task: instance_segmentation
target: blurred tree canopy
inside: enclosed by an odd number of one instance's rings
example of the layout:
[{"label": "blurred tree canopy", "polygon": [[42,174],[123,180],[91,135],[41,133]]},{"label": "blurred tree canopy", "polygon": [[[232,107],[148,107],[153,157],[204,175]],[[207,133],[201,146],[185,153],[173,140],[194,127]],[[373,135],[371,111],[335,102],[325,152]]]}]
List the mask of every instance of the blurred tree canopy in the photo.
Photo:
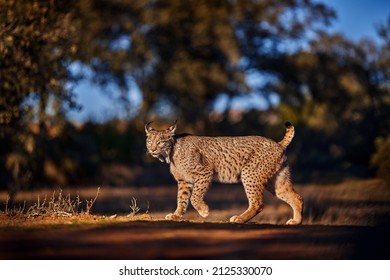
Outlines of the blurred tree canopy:
[{"label": "blurred tree canopy", "polygon": [[255,89],[249,87],[246,78],[247,71],[256,71],[260,74],[276,75],[286,53],[289,49],[286,45],[291,44],[291,52],[307,39],[307,35],[325,27],[334,16],[334,12],[321,4],[315,4],[310,1],[216,1],[197,0],[181,1],[122,1],[81,1],[79,12],[81,23],[81,39],[80,59],[95,71],[97,81],[103,84],[113,80],[124,88],[128,85],[126,77],[131,76],[143,93],[143,101],[138,117],[142,123],[149,118],[151,113],[163,105],[168,106],[185,121],[193,124],[196,130],[204,131],[208,116],[216,99],[222,94],[232,97],[247,94]]},{"label": "blurred tree canopy", "polygon": [[[337,16],[332,9],[320,3],[308,0],[273,0],[255,1],[194,0],[180,1],[158,0],[74,0],[64,1],[42,0],[0,0],[0,163],[0,187],[16,191],[32,181],[70,183],[86,178],[90,178],[103,163],[117,161],[129,164],[142,164],[143,139],[140,135],[145,122],[158,117],[170,120],[176,118],[192,132],[210,134],[265,134],[276,138],[282,135],[281,124],[288,118],[298,127],[297,139],[292,146],[292,160],[299,169],[328,168],[345,170],[355,166],[368,166],[371,158],[376,152],[388,149],[375,148],[375,143],[389,143],[375,139],[388,138],[390,98],[389,88],[390,62],[390,20],[377,27],[382,40],[382,45],[369,40],[352,42],[340,34],[328,34],[326,29]],[[136,116],[129,124],[109,123],[102,126],[89,124],[78,128],[66,121],[66,110],[77,108],[73,87],[83,76],[82,71],[73,70],[83,66],[91,70],[93,81],[103,86],[114,83],[120,87],[122,101],[128,104],[127,91],[136,84],[142,94],[142,102]],[[262,96],[268,108],[262,111],[235,112],[231,107],[233,99],[252,94]],[[215,103],[221,96],[227,100],[223,112],[214,112]],[[379,166],[378,155],[372,164]],[[251,79],[261,80],[255,84]]]},{"label": "blurred tree canopy", "polygon": [[[7,186],[13,192],[28,184],[33,174],[41,174],[42,162],[45,156],[45,146],[47,135],[46,126],[48,105],[52,102],[53,108],[57,108],[57,114],[61,114],[64,102],[70,106],[74,106],[72,92],[66,87],[66,83],[74,79],[69,71],[68,66],[75,57],[77,40],[76,29],[72,22],[72,9],[65,2],[55,1],[33,1],[1,0],[0,5],[0,163],[0,179],[2,187]],[[32,127],[33,120],[38,122],[38,129],[34,131]]]}]

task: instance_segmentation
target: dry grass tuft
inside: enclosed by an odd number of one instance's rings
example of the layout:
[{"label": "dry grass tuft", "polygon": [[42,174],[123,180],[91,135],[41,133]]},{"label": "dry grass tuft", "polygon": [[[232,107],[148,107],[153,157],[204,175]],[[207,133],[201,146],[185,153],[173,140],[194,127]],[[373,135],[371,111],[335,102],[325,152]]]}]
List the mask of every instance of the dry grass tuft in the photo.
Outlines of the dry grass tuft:
[{"label": "dry grass tuft", "polygon": [[140,209],[137,205],[137,201],[136,198],[132,197],[130,205],[130,210],[131,210],[129,214],[128,213],[127,217],[133,217],[139,213]]},{"label": "dry grass tuft", "polygon": [[42,202],[39,194],[36,202],[25,211],[26,207],[26,203],[24,200],[23,206],[21,206],[10,208],[9,205],[9,197],[7,197],[5,204],[5,210],[0,212],[0,214],[4,214],[8,216],[25,216],[28,218],[48,215],[53,216],[58,216],[67,217],[81,215],[90,215],[93,206],[97,199],[99,194],[100,188],[98,188],[95,197],[89,200],[85,200],[85,209],[82,209],[81,205],[84,201],[81,200],[79,195],[77,194],[75,198],[72,198],[70,194],[64,195],[62,189],[57,190],[59,191],[54,191],[49,199],[45,195]]}]

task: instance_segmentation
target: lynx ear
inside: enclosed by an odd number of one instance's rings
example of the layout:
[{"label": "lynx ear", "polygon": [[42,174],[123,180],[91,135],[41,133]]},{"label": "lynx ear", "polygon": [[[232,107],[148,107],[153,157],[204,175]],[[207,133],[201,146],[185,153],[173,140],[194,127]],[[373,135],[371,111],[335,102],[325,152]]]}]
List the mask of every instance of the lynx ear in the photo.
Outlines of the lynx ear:
[{"label": "lynx ear", "polygon": [[147,134],[152,131],[155,130],[149,125],[153,122],[152,121],[148,123],[145,125],[145,131]]},{"label": "lynx ear", "polygon": [[170,134],[174,134],[174,133],[176,129],[177,120],[175,120],[174,124],[170,126],[167,130],[168,130],[172,133]]}]

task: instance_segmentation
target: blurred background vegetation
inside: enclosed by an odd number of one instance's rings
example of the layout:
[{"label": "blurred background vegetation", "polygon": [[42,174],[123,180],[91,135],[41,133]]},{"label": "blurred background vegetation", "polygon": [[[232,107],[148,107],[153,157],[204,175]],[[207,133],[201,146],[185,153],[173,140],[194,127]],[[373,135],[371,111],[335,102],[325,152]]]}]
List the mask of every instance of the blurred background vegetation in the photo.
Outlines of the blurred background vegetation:
[{"label": "blurred background vegetation", "polygon": [[[378,176],[390,182],[390,18],[376,27],[381,42],[366,39],[355,42],[340,34],[330,32],[328,27],[336,18],[335,11],[321,3],[308,0],[250,0],[246,1],[200,0],[175,1],[165,0],[74,0],[65,1],[43,0],[38,1],[0,0],[0,189],[7,190],[12,196],[19,190],[52,185],[130,185],[163,184],[171,180],[167,167],[145,156],[144,124],[154,119],[162,128],[177,118],[179,130],[200,135],[263,135],[278,140],[284,135],[283,121],[290,120],[296,127],[296,135],[288,151],[295,181],[326,180],[340,180],[348,176],[359,177]],[[116,85],[116,94],[109,97],[125,106],[127,115],[120,119],[74,123],[67,116],[68,112],[82,109],[76,101],[74,87],[86,78],[108,90],[110,85]],[[236,99],[260,95],[264,104],[262,109],[251,107],[239,110],[232,105]],[[128,92],[135,88],[140,92],[140,103],[128,99]]]}]

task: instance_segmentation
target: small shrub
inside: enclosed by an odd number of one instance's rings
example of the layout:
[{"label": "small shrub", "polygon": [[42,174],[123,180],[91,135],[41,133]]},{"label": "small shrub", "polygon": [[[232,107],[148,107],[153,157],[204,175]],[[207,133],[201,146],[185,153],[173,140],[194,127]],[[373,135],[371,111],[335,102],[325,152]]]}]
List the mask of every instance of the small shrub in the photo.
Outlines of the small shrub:
[{"label": "small shrub", "polygon": [[130,205],[130,214],[127,215],[127,217],[133,217],[139,213],[140,209],[137,204],[137,202],[136,198],[132,197]]}]

